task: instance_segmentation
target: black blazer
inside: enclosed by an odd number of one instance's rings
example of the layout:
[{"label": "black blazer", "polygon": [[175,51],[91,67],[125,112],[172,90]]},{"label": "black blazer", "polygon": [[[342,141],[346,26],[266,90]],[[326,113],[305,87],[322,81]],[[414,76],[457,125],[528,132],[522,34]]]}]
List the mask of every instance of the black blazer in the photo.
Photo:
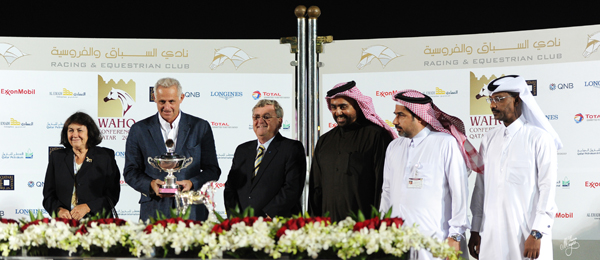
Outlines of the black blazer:
[{"label": "black blazer", "polygon": [[250,141],[238,146],[234,154],[232,166],[225,185],[224,197],[226,210],[229,211],[239,205],[240,211],[249,206],[253,207],[256,216],[268,216],[272,217],[279,216],[289,217],[293,214],[301,214],[301,195],[305,184],[306,172],[306,161],[304,149],[301,142],[283,137],[278,133],[268,147],[263,158],[256,176],[253,181],[254,169],[254,163],[257,152],[258,140]]},{"label": "black blazer", "polygon": [[[150,186],[151,182],[155,179],[164,180],[167,173],[154,168],[148,163],[147,158],[159,156],[167,151],[160,127],[159,113],[137,122],[131,128],[126,143],[125,165],[123,173],[124,179],[130,187],[141,193],[140,198],[140,219],[145,221],[152,217],[156,217],[156,210],[170,217],[170,209],[175,208],[176,204],[173,197],[161,198],[155,195]],[[181,112],[175,153],[193,158],[192,163],[186,168],[174,173],[178,181],[189,180],[193,183],[193,190],[198,190],[208,181],[217,181],[221,173],[218,162],[212,129],[206,120]],[[208,216],[208,211],[205,205],[191,205],[190,220],[206,220]]]},{"label": "black blazer", "polygon": [[54,212],[58,213],[58,208],[62,207],[68,210],[71,210],[71,200],[75,179],[77,182],[77,190],[78,204],[87,204],[92,215],[102,211],[103,207],[108,213],[112,208],[109,199],[111,200],[113,207],[118,202],[120,190],[120,172],[115,160],[114,151],[110,149],[101,147],[93,147],[88,149],[85,159],[78,173],[74,176],[74,153],[72,149],[61,149],[51,152],[46,174],[43,191],[43,205],[50,215]]}]

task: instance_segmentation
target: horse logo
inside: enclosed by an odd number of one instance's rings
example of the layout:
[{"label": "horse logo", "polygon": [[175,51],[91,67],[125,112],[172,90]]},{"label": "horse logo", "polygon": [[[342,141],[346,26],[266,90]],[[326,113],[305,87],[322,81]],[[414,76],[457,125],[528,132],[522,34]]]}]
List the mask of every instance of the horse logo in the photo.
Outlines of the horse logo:
[{"label": "horse logo", "polygon": [[112,88],[111,90],[104,99],[104,103],[113,100],[117,100],[117,99],[121,102],[122,110],[122,115],[124,116],[129,110],[135,102],[133,98],[126,92],[124,90]]},{"label": "horse logo", "polygon": [[585,49],[582,55],[586,58],[587,58],[593,53],[597,51],[600,46],[600,32],[598,32],[592,35],[588,35],[588,41]]},{"label": "horse logo", "polygon": [[215,49],[215,54],[212,62],[209,66],[211,70],[213,70],[222,65],[225,61],[230,60],[234,65],[236,70],[245,62],[252,59],[255,59],[255,57],[252,57],[242,50],[236,47],[225,47],[220,49]]},{"label": "horse logo", "polygon": [[392,60],[398,57],[403,56],[396,53],[391,49],[385,46],[381,45],[375,45],[362,50],[361,58],[357,66],[359,70],[370,64],[373,59],[379,60],[384,69],[388,63]]},{"label": "horse logo", "polygon": [[24,53],[18,49],[18,48],[11,44],[7,43],[0,43],[0,56],[4,57],[5,61],[7,62],[9,66],[17,59],[24,56],[29,55],[25,53]]}]

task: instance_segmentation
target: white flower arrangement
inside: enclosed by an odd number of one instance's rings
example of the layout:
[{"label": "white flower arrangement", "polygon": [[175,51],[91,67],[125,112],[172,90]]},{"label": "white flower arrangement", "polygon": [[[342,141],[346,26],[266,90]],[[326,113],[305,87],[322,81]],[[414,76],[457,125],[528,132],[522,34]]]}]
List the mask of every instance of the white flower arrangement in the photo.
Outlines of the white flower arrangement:
[{"label": "white flower arrangement", "polygon": [[225,220],[220,218],[220,223],[185,220],[181,218],[172,218],[151,222],[127,222],[115,219],[98,219],[91,221],[87,220],[80,224],[76,221],[60,219],[39,219],[23,224],[4,221],[0,222],[0,251],[3,256],[14,255],[21,250],[29,250],[29,254],[43,254],[43,248],[55,248],[87,256],[91,256],[98,252],[117,254],[111,256],[162,257],[190,256],[205,259],[223,258],[225,254],[237,258],[281,258],[283,254],[290,254],[290,258],[307,257],[314,258],[340,258],[345,260],[353,258],[370,259],[382,257],[397,257],[406,259],[411,248],[428,250],[435,257],[457,259],[457,252],[445,242],[421,234],[416,226],[402,226],[402,220],[395,218],[374,218],[357,222],[349,217],[337,223],[331,223],[328,217],[298,217],[292,218],[283,218],[265,219],[261,217],[239,217]]},{"label": "white flower arrangement", "polygon": [[[4,221],[0,223],[0,252],[2,256],[7,256],[11,255],[11,252],[15,252],[21,249],[22,245],[13,240],[20,233],[19,226],[17,222],[6,221],[6,224]],[[11,244],[11,239],[13,241]]]}]

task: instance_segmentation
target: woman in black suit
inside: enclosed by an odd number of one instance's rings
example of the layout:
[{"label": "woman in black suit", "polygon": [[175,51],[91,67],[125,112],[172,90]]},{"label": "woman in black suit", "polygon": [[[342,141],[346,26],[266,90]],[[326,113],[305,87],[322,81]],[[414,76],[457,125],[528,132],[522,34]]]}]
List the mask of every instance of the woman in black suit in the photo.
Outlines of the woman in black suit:
[{"label": "woman in black suit", "polygon": [[93,215],[105,209],[109,213],[119,199],[120,187],[120,172],[115,160],[114,150],[97,146],[103,139],[94,120],[84,112],[76,112],[68,118],[64,124],[61,134],[61,143],[65,148],[51,152],[46,174],[43,192],[43,206],[51,214],[55,212],[57,217],[79,220],[88,214]]}]

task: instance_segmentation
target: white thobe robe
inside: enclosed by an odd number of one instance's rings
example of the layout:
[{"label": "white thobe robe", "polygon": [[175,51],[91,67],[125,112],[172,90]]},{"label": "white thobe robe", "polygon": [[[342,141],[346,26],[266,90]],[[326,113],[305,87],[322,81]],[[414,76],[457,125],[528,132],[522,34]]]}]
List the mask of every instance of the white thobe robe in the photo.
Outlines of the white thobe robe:
[{"label": "white thobe robe", "polygon": [[551,230],[557,208],[555,202],[555,190],[557,170],[557,150],[551,135],[539,128],[529,124],[521,117],[507,127],[502,125],[493,129],[484,135],[481,143],[480,152],[484,161],[485,168],[484,175],[478,173],[472,199],[471,209],[473,216],[473,224],[472,231],[479,232],[481,237],[480,260],[495,259],[523,259],[524,247],[525,242],[533,229],[543,233],[539,259],[553,259]]},{"label": "white thobe robe", "polygon": [[[471,227],[467,216],[468,210],[468,177],[466,165],[458,146],[456,139],[451,135],[433,130],[428,126],[411,139],[405,138],[398,138],[391,142],[387,149],[384,170],[384,179],[380,212],[387,212],[392,207],[392,216],[404,218],[404,225],[412,226],[415,222],[423,234],[432,236],[444,241],[449,235],[462,234]],[[409,188],[409,178],[422,178],[422,188]],[[434,259],[430,253],[425,250],[419,250],[419,259]],[[468,252],[464,238],[461,244],[464,259],[468,259]]]}]

